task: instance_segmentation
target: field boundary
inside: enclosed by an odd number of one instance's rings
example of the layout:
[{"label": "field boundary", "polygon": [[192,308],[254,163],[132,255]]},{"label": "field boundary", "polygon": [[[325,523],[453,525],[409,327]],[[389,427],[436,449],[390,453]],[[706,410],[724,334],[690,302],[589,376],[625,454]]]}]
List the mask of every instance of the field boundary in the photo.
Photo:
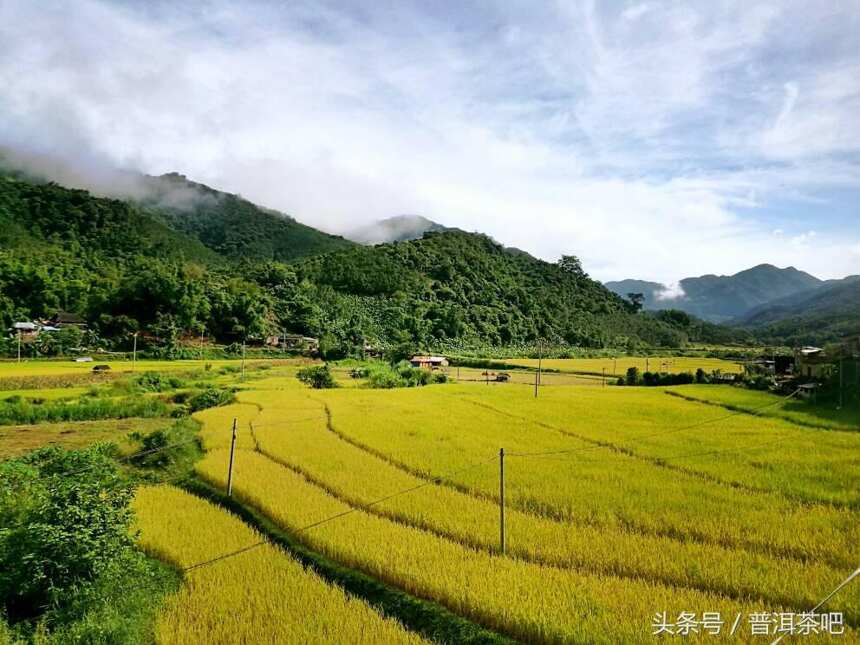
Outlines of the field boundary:
[{"label": "field boundary", "polygon": [[856,433],[860,432],[860,427],[848,427],[840,428],[782,416],[772,416],[760,414],[754,409],[747,408],[733,404],[698,398],[679,392],[671,390],[664,390],[665,394],[691,402],[717,407],[761,418],[779,420],[797,426],[807,428],[832,432],[839,432]]},{"label": "field boundary", "polygon": [[[358,441],[334,427],[331,411],[327,403],[314,398],[308,397],[324,406],[327,417],[326,421],[327,429],[344,442],[375,457],[407,474],[414,476],[424,481],[436,484],[470,496],[476,499],[498,504],[499,499],[491,494],[470,488],[452,480],[436,477],[402,463],[383,453]],[[737,543],[727,540],[718,540],[699,534],[686,534],[671,530],[644,529],[638,525],[623,520],[622,525],[624,530],[641,535],[646,535],[680,541],[692,541],[704,545],[714,545],[729,549],[742,549],[767,556],[788,558],[800,562],[808,562],[808,555],[793,549],[775,549],[754,543]],[[509,507],[523,513],[561,523],[571,522],[572,518],[560,514],[551,507],[544,506],[538,498],[531,498],[532,506],[528,507],[509,501]],[[788,501],[800,507],[821,506],[827,505],[814,502],[806,502],[792,499]],[[771,496],[780,496],[772,491],[761,491],[753,490],[751,494]],[[835,560],[823,559],[830,566],[844,566],[844,562]],[[502,414],[509,414],[502,411],[498,411]],[[606,446],[596,445],[595,448]]]},{"label": "field boundary", "polygon": [[[653,457],[642,454],[624,446],[589,438],[543,421],[523,417],[482,402],[477,401],[465,396],[462,400],[515,420],[531,423],[549,430],[552,430],[584,442],[596,448],[603,448],[656,467],[693,477],[705,482],[755,495],[779,497],[800,507],[834,506],[839,508],[854,509],[854,505],[849,502],[839,502],[809,499],[786,495],[777,491],[753,486],[740,482],[726,480],[706,472],[673,464],[671,460],[684,458],[688,455],[682,454]],[[693,428],[684,427],[666,430],[665,434]],[[728,416],[696,424],[703,425],[720,420]],[[761,418],[769,418],[762,415],[752,415]],[[737,411],[736,414],[744,414],[746,411]],[[558,453],[568,452],[561,449]],[[762,447],[772,444],[766,443]],[[653,436],[659,436],[658,432]]]},{"label": "field boundary", "polygon": [[196,477],[183,483],[181,487],[190,493],[212,502],[236,515],[301,563],[312,570],[327,582],[341,588],[352,596],[364,600],[385,616],[397,620],[408,629],[438,643],[477,645],[514,645],[516,640],[498,633],[456,614],[436,603],[418,598],[354,569],[346,567],[308,548],[256,508],[228,496]]}]

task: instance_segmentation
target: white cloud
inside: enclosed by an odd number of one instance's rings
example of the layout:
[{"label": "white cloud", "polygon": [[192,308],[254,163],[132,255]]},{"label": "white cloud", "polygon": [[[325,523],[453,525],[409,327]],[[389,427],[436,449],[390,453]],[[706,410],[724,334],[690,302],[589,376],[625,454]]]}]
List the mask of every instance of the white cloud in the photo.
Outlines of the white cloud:
[{"label": "white cloud", "polygon": [[[346,230],[378,218],[415,212],[448,225],[490,233],[502,242],[553,260],[564,252],[580,255],[587,270],[600,279],[641,277],[670,283],[689,274],[734,272],[760,262],[797,266],[828,278],[858,271],[856,255],[844,239],[857,239],[857,224],[847,231],[828,230],[827,215],[840,190],[860,184],[857,82],[860,54],[833,34],[849,40],[851,17],[805,5],[802,13],[785,3],[699,5],[646,3],[618,11],[600,3],[519,7],[503,3],[474,14],[464,5],[444,16],[426,13],[426,6],[351,11],[346,5],[310,3],[235,5],[216,0],[187,5],[110,4],[91,0],[45,4],[11,0],[0,6],[0,143],[80,159],[84,176],[101,164],[119,164],[157,173],[173,170],[290,213],[305,222],[332,230]],[[778,199],[820,211],[815,240],[787,213],[773,212]],[[797,64],[779,62],[784,33],[793,33],[816,56]]]},{"label": "white cloud", "polygon": [[686,294],[679,282],[675,282],[665,286],[666,288],[660,291],[655,294],[657,300],[662,301],[677,300],[685,297]]}]

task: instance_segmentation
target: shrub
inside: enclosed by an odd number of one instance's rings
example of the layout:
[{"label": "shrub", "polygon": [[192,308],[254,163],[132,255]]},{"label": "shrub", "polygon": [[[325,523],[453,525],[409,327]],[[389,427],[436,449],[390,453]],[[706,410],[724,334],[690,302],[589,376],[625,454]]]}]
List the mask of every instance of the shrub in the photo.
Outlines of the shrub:
[{"label": "shrub", "polygon": [[232,402],[235,398],[233,393],[226,390],[210,387],[188,398],[187,403],[190,412],[194,412],[226,404]]},{"label": "shrub", "polygon": [[636,385],[640,383],[640,378],[639,369],[636,367],[631,367],[627,369],[625,381],[626,385]]},{"label": "shrub", "polygon": [[49,607],[57,607],[69,602],[75,592],[88,585],[132,547],[134,539],[131,530],[132,513],[129,506],[132,496],[131,486],[122,479],[104,446],[73,452],[57,448],[45,448],[18,459],[9,460],[0,464],[0,554],[0,602],[10,619],[34,618]]},{"label": "shrub", "polygon": [[304,383],[315,389],[327,389],[337,387],[336,383],[328,365],[315,365],[300,369],[296,375],[299,380]]}]

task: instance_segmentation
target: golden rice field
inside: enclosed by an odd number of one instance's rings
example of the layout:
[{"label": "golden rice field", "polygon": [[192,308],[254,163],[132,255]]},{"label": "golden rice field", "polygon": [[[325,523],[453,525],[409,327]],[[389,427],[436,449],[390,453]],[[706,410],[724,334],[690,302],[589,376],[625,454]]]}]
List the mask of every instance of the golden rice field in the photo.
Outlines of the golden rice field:
[{"label": "golden rice field", "polygon": [[[276,547],[267,544],[221,561],[216,565],[197,568],[186,573],[182,590],[168,600],[160,615],[156,629],[157,642],[164,645],[258,643],[303,645],[307,643],[419,643],[424,641],[394,621],[382,617],[376,610],[324,581]],[[262,537],[236,517],[213,505],[178,489],[163,486],[139,488],[134,503],[142,548],[181,569],[260,542]]]},{"label": "golden rice field", "polygon": [[[242,359],[192,360],[138,360],[135,365],[131,360],[102,360],[96,356],[92,362],[77,363],[71,360],[25,360],[19,363],[13,360],[0,360],[0,378],[86,374],[91,374],[94,365],[109,365],[111,372],[152,371],[166,372],[173,371],[188,371],[202,368],[208,364],[214,369],[231,366],[239,368]],[[266,363],[271,365],[272,361],[253,360],[248,359],[245,367]],[[277,363],[300,362],[298,361],[278,360]]]},{"label": "golden rice field", "polygon": [[[613,359],[545,360],[543,366],[561,371],[543,374],[538,398],[534,396],[534,372],[511,370],[509,383],[488,382],[484,369],[451,367],[447,372],[456,382],[413,389],[371,390],[344,365],[334,371],[343,388],[313,391],[295,379],[298,362],[281,362],[240,382],[236,373],[222,373],[208,382],[238,386],[237,403],[196,413],[205,455],[195,466],[198,477],[220,491],[225,489],[233,419],[238,427],[233,483],[235,499],[262,514],[305,547],[331,561],[511,639],[531,643],[649,643],[655,613],[718,612],[726,622],[758,612],[802,612],[814,606],[860,564],[860,429],[856,410],[828,410],[730,386],[616,387],[597,376]],[[415,643],[427,641],[367,601],[318,576],[237,516],[180,488],[141,487],[133,504],[143,549],[180,569],[207,562],[184,573],[184,586],[166,600],[155,625],[158,643]],[[139,429],[131,419],[38,428],[0,430],[0,440],[13,455],[50,441],[73,446],[163,426],[166,418]],[[860,580],[833,598],[827,608],[844,613],[848,631],[832,642],[858,642]],[[0,378],[90,372],[92,364],[45,362],[0,365]],[[737,370],[740,366],[722,361],[674,358],[666,366],[667,371]],[[499,448],[505,448],[506,553],[499,550]],[[199,370],[204,361],[139,361],[137,370]],[[58,398],[82,392],[81,387],[6,391],[23,397]],[[684,637],[689,642],[756,642],[745,623],[735,639],[700,633]],[[621,373],[645,360],[624,358],[611,366]],[[805,636],[796,642],[824,642],[824,637]],[[217,368],[238,361],[209,361]]]},{"label": "golden rice field", "polygon": [[[629,357],[607,358],[544,359],[540,361],[543,368],[557,370],[564,372],[582,372],[600,374],[605,370],[607,375],[623,376],[630,367],[635,367],[642,371],[677,373],[688,372],[694,373],[700,368],[708,372],[719,370],[725,373],[743,373],[743,366],[739,363],[715,358],[670,356],[672,357]],[[534,368],[538,367],[538,359],[505,359],[505,363]]]},{"label": "golden rice field", "polygon": [[[225,485],[231,422],[236,418],[240,429],[234,476],[234,495],[265,514],[316,552],[513,638],[529,642],[643,642],[649,639],[651,618],[656,611],[718,611],[731,617],[740,612],[810,609],[860,563],[859,433],[816,429],[815,416],[798,408],[794,419],[777,414],[783,403],[775,397],[754,400],[752,411],[773,403],[768,415],[731,411],[719,403],[733,389],[723,386],[687,386],[702,402],[672,396],[661,388],[543,387],[536,401],[531,389],[509,384],[466,382],[406,390],[368,390],[351,381],[349,388],[313,392],[291,378],[268,376],[249,383],[236,404],[199,413],[207,456],[197,465],[201,477],[219,487]],[[507,554],[498,552],[498,449],[506,448]],[[860,623],[860,585],[844,590],[833,604],[853,626]],[[303,532],[302,527],[344,512],[345,516]]]},{"label": "golden rice field", "polygon": [[[433,485],[378,506],[371,503],[393,490],[402,490],[421,484],[423,480],[384,459],[341,439],[332,416],[332,431],[327,430],[326,404],[300,389],[290,389],[276,395],[271,392],[242,393],[241,399],[261,404],[259,414],[245,406],[221,409],[218,414],[239,414],[248,439],[252,422],[259,452],[277,463],[288,466],[336,497],[370,512],[429,530],[450,539],[490,552],[498,546],[498,506],[491,500],[473,496],[444,485]],[[774,601],[786,601],[802,607],[813,600],[808,591],[817,586],[836,585],[841,571],[825,566],[809,566],[749,550],[731,549],[633,532],[609,530],[570,521],[559,522],[512,509],[508,515],[508,550],[522,559],[554,566],[583,568],[595,572],[645,578],[728,594],[757,594]],[[698,565],[704,558],[715,560],[716,566],[704,569]],[[210,447],[225,444],[207,436]],[[297,418],[294,422],[282,421],[287,414]],[[373,473],[372,479],[361,473]]]}]

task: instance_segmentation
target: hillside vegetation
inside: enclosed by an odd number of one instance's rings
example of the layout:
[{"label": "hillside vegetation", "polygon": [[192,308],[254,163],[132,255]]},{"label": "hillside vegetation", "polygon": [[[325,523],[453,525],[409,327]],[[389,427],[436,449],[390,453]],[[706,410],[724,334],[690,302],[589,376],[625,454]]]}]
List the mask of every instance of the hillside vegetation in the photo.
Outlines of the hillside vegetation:
[{"label": "hillside vegetation", "polygon": [[157,179],[162,190],[135,202],[96,197],[86,192],[4,175],[0,181],[0,324],[7,328],[13,321],[47,317],[61,309],[83,315],[102,346],[129,349],[131,334],[139,330],[169,353],[183,337],[203,334],[222,342],[237,342],[286,331],[321,337],[323,353],[335,355],[352,352],[368,343],[386,348],[400,344],[423,347],[527,344],[541,337],[557,343],[593,348],[610,347],[680,346],[703,328],[646,315],[587,276],[574,256],[549,264],[520,251],[506,249],[486,236],[455,231],[427,233],[423,239],[368,247],[358,246],[264,211],[236,196],[222,194],[174,175]]},{"label": "hillside vegetation", "polygon": [[751,312],[740,324],[767,342],[777,341],[793,345],[822,344],[850,336],[860,335],[860,276],[852,276],[843,280],[830,281],[817,288],[775,301]]},{"label": "hillside vegetation", "polygon": [[258,206],[236,195],[222,192],[192,181],[176,172],[148,178],[149,196],[142,202],[157,209],[172,227],[194,238],[213,251],[232,259],[271,260],[285,261],[353,246],[353,243],[340,237],[330,235],[300,223],[285,214]]}]

